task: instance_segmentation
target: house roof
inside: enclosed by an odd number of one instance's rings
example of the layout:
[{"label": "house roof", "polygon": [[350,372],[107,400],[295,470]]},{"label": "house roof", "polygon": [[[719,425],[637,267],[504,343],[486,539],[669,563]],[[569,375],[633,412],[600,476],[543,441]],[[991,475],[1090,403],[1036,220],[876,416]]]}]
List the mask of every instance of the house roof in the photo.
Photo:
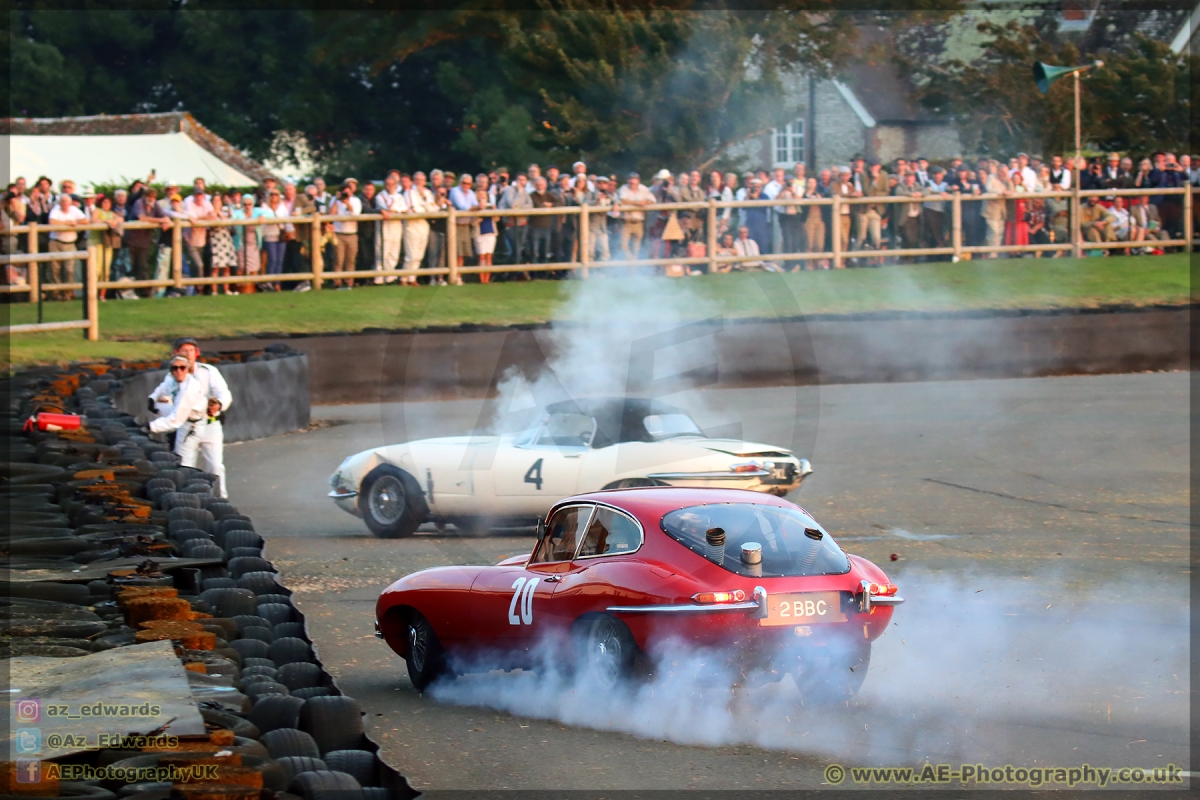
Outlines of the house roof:
[{"label": "house roof", "polygon": [[[268,169],[202,125],[189,112],[168,112],[164,113],[50,118],[12,118],[0,120],[0,135],[16,137],[120,137],[136,147],[137,137],[181,134],[235,171],[257,183],[268,177],[275,177]],[[162,164],[152,164],[147,166],[163,170]],[[138,172],[143,175],[148,170]]]},{"label": "house roof", "polygon": [[862,57],[848,64],[841,73],[841,81],[851,91],[861,106],[877,124],[902,123],[934,123],[946,121],[946,117],[934,113],[913,100],[913,87],[899,72],[892,60],[890,35],[880,27],[862,27],[859,33],[859,41]]}]

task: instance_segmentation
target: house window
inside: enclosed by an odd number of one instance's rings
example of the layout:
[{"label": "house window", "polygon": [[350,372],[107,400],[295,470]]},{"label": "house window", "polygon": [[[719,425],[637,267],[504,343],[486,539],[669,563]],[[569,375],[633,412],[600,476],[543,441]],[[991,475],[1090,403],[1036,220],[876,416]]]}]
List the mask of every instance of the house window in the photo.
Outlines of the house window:
[{"label": "house window", "polygon": [[775,129],[774,136],[774,166],[788,168],[805,161],[805,142],[804,119],[798,119],[783,127]]}]

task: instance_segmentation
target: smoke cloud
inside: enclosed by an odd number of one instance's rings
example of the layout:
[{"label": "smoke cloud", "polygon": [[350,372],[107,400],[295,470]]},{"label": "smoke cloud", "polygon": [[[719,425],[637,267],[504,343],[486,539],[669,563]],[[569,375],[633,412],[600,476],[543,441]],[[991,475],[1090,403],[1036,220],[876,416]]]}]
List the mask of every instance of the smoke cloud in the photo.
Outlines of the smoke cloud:
[{"label": "smoke cloud", "polygon": [[[898,579],[907,602],[897,609],[888,632],[875,643],[866,682],[852,699],[820,704],[800,692],[791,676],[754,687],[726,663],[737,653],[698,649],[677,641],[659,643],[653,673],[603,694],[555,664],[544,663],[536,671],[490,672],[441,681],[429,690],[441,702],[489,707],[517,715],[692,745],[743,745],[827,755],[854,753],[858,763],[913,763],[925,758],[945,760],[1005,757],[1020,745],[1020,727],[1070,716],[1084,726],[1105,724],[1105,734],[1143,739],[1146,728],[1171,731],[1187,742],[1187,604],[1132,607],[1111,601],[1123,594],[1121,587],[1107,586],[1103,594],[1077,594],[1067,603],[1047,598],[1060,595],[1061,576],[1045,575],[1024,579],[971,576],[955,581],[942,574],[915,572]],[[474,663],[473,669],[500,669],[500,663]]]},{"label": "smoke cloud", "polygon": [[[743,438],[749,425],[748,410],[723,408],[711,390],[728,386],[729,353],[721,349],[721,339],[735,323],[723,318],[720,304],[692,287],[687,279],[665,281],[631,274],[623,268],[614,268],[586,281],[571,282],[557,319],[547,331],[539,331],[536,338],[546,358],[546,366],[534,376],[512,367],[498,381],[495,398],[486,404],[476,429],[484,433],[506,433],[525,429],[543,406],[559,401],[599,397],[639,397],[661,399],[689,410],[711,437]],[[783,440],[771,443],[805,454],[815,442],[819,386],[795,386],[795,405],[788,409],[793,428]],[[777,294],[776,303],[785,315],[799,315],[801,308],[782,283],[763,275],[769,285],[756,285],[754,291]],[[781,326],[762,342],[763,351],[784,352],[789,345]]]}]

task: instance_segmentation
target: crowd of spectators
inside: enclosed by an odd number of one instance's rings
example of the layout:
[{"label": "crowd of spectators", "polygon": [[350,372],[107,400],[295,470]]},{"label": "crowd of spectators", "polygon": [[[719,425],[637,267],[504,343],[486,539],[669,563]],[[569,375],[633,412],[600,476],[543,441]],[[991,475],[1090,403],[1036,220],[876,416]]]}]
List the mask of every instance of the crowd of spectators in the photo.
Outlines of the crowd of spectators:
[{"label": "crowd of spectators", "polygon": [[[0,211],[5,230],[33,221],[43,225],[99,223],[102,230],[42,232],[38,250],[53,253],[89,248],[103,280],[170,280],[175,219],[181,219],[184,276],[228,277],[231,281],[202,288],[212,293],[282,290],[282,282],[237,282],[237,276],[309,272],[312,246],[320,246],[328,280],[339,289],[365,282],[344,273],[445,268],[451,235],[458,266],[553,265],[536,273],[509,269],[499,275],[509,279],[564,276],[586,240],[592,262],[707,256],[707,210],[655,210],[663,203],[881,197],[903,197],[905,202],[841,203],[835,235],[832,205],[767,205],[717,209],[717,255],[744,256],[743,262],[718,269],[829,269],[834,235],[841,251],[872,251],[844,260],[848,266],[878,265],[897,259],[887,251],[949,247],[952,196],[961,195],[963,246],[1048,245],[1070,241],[1070,201],[1046,193],[1070,190],[1077,179],[1081,189],[1165,189],[1200,184],[1200,169],[1191,157],[1159,152],[1138,162],[1116,153],[1071,165],[1056,155],[1046,164],[1023,153],[1005,163],[992,159],[935,165],[923,158],[897,159],[888,166],[861,158],[808,175],[805,168],[710,173],[658,171],[646,184],[636,172],[619,177],[591,172],[579,161],[567,171],[534,165],[514,175],[502,167],[480,175],[390,171],[379,184],[347,178],[333,193],[320,177],[305,186],[269,179],[253,191],[210,191],[199,177],[186,194],[169,183],[162,194],[145,180],[107,195],[79,192],[74,182],[40,178],[30,187],[22,177],[8,187]],[[1146,194],[1138,197],[1087,197],[1078,222],[1086,242],[1131,242],[1130,253],[1160,253],[1159,241],[1183,238],[1183,196]],[[414,219],[413,215],[454,209],[465,211],[552,209],[588,205],[587,220],[568,214],[458,216],[451,232],[445,219]],[[325,222],[314,242],[310,223],[271,222],[313,214],[332,215],[380,214],[382,220]],[[78,281],[78,264],[68,259],[51,262],[47,283]],[[386,276],[370,278],[369,283],[446,284],[444,275]],[[253,226],[205,227],[187,223],[221,219],[258,220]],[[24,238],[5,234],[0,239],[7,253],[23,251]],[[130,298],[169,290],[140,288],[108,293]],[[20,282],[22,268],[9,266],[6,283]],[[815,255],[789,261],[768,256],[787,253]],[[903,260],[949,258],[944,255],[907,255]],[[668,275],[698,271],[672,265]],[[134,220],[152,224],[152,228],[125,227]],[[477,279],[489,283],[493,274],[482,270]],[[50,298],[68,296],[52,289]]]}]

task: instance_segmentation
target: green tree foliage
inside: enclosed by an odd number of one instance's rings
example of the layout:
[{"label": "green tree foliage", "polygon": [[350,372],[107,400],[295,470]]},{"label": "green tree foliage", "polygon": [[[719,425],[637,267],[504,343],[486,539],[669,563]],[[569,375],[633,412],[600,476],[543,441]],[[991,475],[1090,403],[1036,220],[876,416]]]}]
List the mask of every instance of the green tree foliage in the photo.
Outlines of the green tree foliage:
[{"label": "green tree foliage", "polygon": [[779,99],[785,73],[805,69],[826,72],[854,52],[854,19],[823,2],[772,11],[738,12],[718,9],[705,11],[649,6],[644,8],[576,0],[553,3],[543,0],[535,10],[450,11],[415,15],[399,11],[387,22],[354,32],[351,19],[339,22],[341,46],[330,51],[333,58],[345,58],[347,46],[354,52],[368,50],[403,59],[453,42],[454,63],[438,73],[442,90],[466,106],[457,146],[486,164],[536,158],[597,160],[615,168],[656,168],[666,163],[701,165],[717,159],[733,143],[764,132],[790,115]]},{"label": "green tree foliage", "polygon": [[36,116],[188,110],[214,131],[261,159],[270,153],[278,131],[299,132],[331,178],[440,164],[469,168],[584,158],[612,169],[714,164],[733,144],[768,130],[794,113],[779,101],[789,72],[831,73],[856,52],[855,24],[893,2],[909,24],[951,12],[959,0],[840,0],[773,0],[752,12],[677,0],[642,5],[612,0],[498,0],[438,10],[285,10],[275,4],[231,10],[214,0],[143,0],[126,11],[58,10],[43,0],[14,13],[8,55],[12,73],[11,114]]},{"label": "green tree foliage", "polygon": [[1058,43],[1052,26],[1043,32],[1036,26],[1013,22],[1003,25],[982,22],[978,29],[989,38],[982,58],[969,62],[954,60],[938,65],[903,63],[909,69],[922,72],[927,79],[918,94],[923,105],[956,116],[964,142],[977,153],[1000,157],[1020,151],[1043,153],[1070,153],[1074,147],[1074,91],[1071,77],[1060,78],[1044,96],[1036,89],[1031,68],[1038,61],[1057,66],[1075,66],[1100,57],[1106,66],[1081,73],[1081,129],[1084,148],[1141,153],[1158,149],[1188,150],[1190,126],[1196,123],[1197,107],[1189,74],[1200,65],[1198,58],[1173,54],[1166,45],[1137,35],[1132,46],[1116,52],[1103,51],[1082,55],[1073,43]]},{"label": "green tree foliage", "polygon": [[[151,0],[130,11],[30,10],[13,13],[13,34],[4,40],[10,51],[11,87],[9,113],[15,117],[142,113],[187,110],[210,129],[259,158],[268,157],[277,131],[299,131],[319,158],[322,170],[335,177],[366,171],[376,174],[388,168],[413,169],[451,157],[459,113],[438,90],[435,72],[441,54],[433,50],[371,70],[366,53],[347,64],[323,62],[332,12],[209,9],[196,2],[186,9],[169,0]],[[370,25],[370,17],[358,17],[359,24]]]}]

